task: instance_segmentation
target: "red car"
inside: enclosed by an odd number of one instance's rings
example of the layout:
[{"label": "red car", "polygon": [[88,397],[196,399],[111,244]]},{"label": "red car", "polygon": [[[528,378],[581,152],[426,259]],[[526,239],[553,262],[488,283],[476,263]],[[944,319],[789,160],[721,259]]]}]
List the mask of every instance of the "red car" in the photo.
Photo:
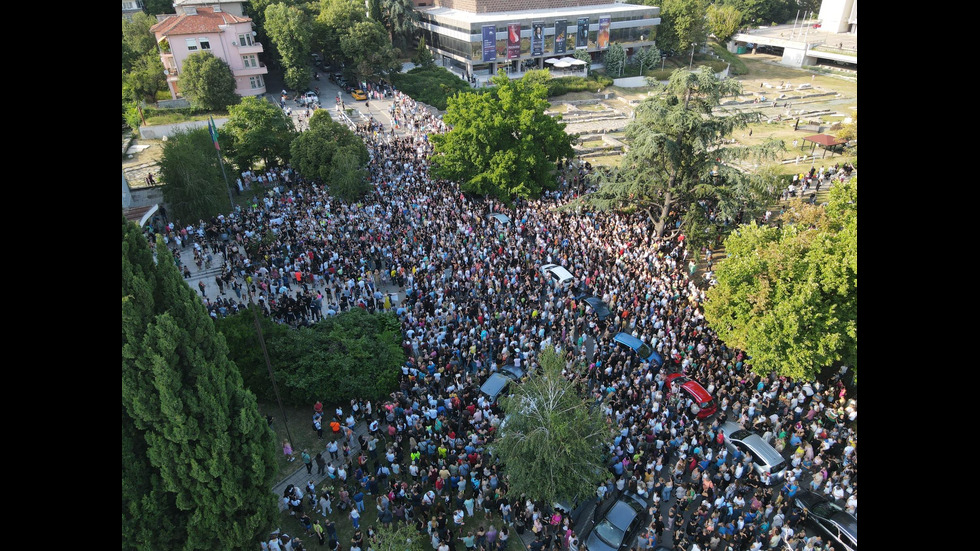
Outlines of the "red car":
[{"label": "red car", "polygon": [[713,397],[697,382],[687,377],[682,373],[671,373],[666,376],[666,387],[671,388],[672,383],[676,382],[680,387],[685,392],[697,403],[700,410],[697,415],[698,419],[703,419],[712,415],[717,411],[717,404]]}]

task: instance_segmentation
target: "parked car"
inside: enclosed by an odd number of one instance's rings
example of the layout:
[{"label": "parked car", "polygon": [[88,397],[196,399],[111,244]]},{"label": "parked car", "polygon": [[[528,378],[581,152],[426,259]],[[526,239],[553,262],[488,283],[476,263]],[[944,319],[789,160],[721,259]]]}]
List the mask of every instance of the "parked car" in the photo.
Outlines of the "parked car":
[{"label": "parked car", "polygon": [[589,551],[623,551],[628,550],[639,531],[646,527],[649,521],[646,501],[639,496],[630,492],[624,492],[620,498],[606,511],[602,519],[596,523],[586,540],[585,548]]},{"label": "parked car", "polygon": [[311,105],[315,103],[319,103],[319,99],[316,93],[312,91],[308,91],[302,96],[296,102],[302,105]]},{"label": "parked car", "polygon": [[629,348],[641,358],[659,367],[663,365],[663,357],[657,351],[653,349],[653,346],[644,342],[630,334],[625,332],[621,332],[614,336],[613,340],[618,344]]},{"label": "parked car", "polygon": [[728,421],[719,425],[724,433],[724,442],[730,453],[734,453],[736,449],[752,459],[753,468],[761,480],[765,473],[769,472],[770,485],[775,485],[783,480],[786,472],[787,463],[779,452],[759,435],[732,422]]},{"label": "parked car", "polygon": [[857,551],[856,518],[835,503],[824,496],[813,492],[800,490],[794,498],[793,505],[806,512],[808,523],[826,536],[838,550],[849,551]]},{"label": "parked car", "polygon": [[365,92],[359,89],[356,89],[351,92],[351,96],[356,100],[363,101],[367,100],[367,96]]},{"label": "parked car", "polygon": [[512,365],[505,365],[490,375],[480,388],[480,391],[488,397],[491,402],[495,402],[499,396],[503,393],[507,386],[512,381],[519,381],[524,374],[523,369]]},{"label": "parked car", "polygon": [[597,318],[601,322],[603,322],[612,315],[608,306],[601,298],[591,295],[580,295],[575,299],[583,301],[591,307]]},{"label": "parked car", "polygon": [[553,283],[557,287],[561,287],[571,283],[574,279],[574,275],[564,267],[554,264],[547,264],[541,267],[541,271],[546,275],[549,281]]},{"label": "parked car", "polygon": [[489,216],[494,219],[498,222],[504,225],[508,225],[510,221],[510,218],[504,214],[500,213],[490,213]]},{"label": "parked car", "polygon": [[698,419],[702,419],[713,415],[717,410],[717,403],[706,389],[696,381],[685,376],[682,372],[669,373],[666,377],[666,384],[668,387],[675,382],[679,385],[683,392],[686,392],[698,405],[700,409],[697,415]]}]

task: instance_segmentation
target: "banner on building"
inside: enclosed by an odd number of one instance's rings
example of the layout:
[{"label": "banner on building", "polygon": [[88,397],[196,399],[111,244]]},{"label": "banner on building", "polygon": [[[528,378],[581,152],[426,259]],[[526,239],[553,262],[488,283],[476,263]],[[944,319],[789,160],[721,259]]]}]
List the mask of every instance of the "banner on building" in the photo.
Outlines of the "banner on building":
[{"label": "banner on building", "polygon": [[533,31],[532,33],[531,50],[532,56],[539,56],[543,55],[544,36],[543,35],[544,22],[532,22],[532,27]]},{"label": "banner on building", "polygon": [[496,29],[495,25],[484,25],[482,28],[483,54],[483,62],[493,62],[496,58]]},{"label": "banner on building", "polygon": [[507,59],[517,59],[520,55],[521,25],[517,23],[508,24]]},{"label": "banner on building", "polygon": [[597,38],[597,44],[599,49],[606,49],[609,45],[610,30],[611,16],[599,16],[599,28]]},{"label": "banner on building", "polygon": [[585,17],[586,18],[579,18],[578,20],[577,33],[575,45],[575,49],[586,49],[588,46],[589,18]]},{"label": "banner on building", "polygon": [[555,24],[554,43],[554,54],[564,54],[566,51],[566,42],[567,20],[563,19],[560,20],[556,20]]}]

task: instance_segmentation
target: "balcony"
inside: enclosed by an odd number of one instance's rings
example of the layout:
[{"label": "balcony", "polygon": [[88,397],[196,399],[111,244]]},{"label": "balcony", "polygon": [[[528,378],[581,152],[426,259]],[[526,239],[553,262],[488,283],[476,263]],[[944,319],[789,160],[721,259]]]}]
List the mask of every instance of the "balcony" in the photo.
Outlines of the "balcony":
[{"label": "balcony", "polygon": [[246,67],[239,69],[233,69],[233,73],[235,77],[243,77],[259,75],[263,75],[268,73],[268,68],[264,63],[260,62],[258,67]]},{"label": "balcony", "polygon": [[238,48],[239,54],[252,54],[263,53],[264,49],[261,43],[255,42],[251,45],[243,44],[239,44]]}]

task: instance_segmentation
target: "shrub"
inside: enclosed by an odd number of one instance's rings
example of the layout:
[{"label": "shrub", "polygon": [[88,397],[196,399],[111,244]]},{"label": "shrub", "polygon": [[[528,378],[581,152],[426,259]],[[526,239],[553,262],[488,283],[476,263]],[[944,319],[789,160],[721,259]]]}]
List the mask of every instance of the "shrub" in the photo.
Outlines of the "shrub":
[{"label": "shrub", "polygon": [[[744,75],[748,73],[748,69],[742,60],[737,56],[728,51],[723,45],[712,43],[710,45],[715,54],[717,54],[725,63],[730,64],[730,75]],[[723,70],[724,66],[720,69]]]},{"label": "shrub", "polygon": [[432,106],[445,111],[447,104],[447,99],[460,91],[475,91],[470,85],[443,67],[433,66],[431,67],[417,67],[406,73],[396,73],[391,76],[391,81],[394,87],[416,100]]},{"label": "shrub", "polygon": [[571,92],[577,92],[601,89],[613,84],[613,79],[602,75],[592,75],[588,77],[570,76],[551,79],[547,83],[549,97],[559,96]]}]

